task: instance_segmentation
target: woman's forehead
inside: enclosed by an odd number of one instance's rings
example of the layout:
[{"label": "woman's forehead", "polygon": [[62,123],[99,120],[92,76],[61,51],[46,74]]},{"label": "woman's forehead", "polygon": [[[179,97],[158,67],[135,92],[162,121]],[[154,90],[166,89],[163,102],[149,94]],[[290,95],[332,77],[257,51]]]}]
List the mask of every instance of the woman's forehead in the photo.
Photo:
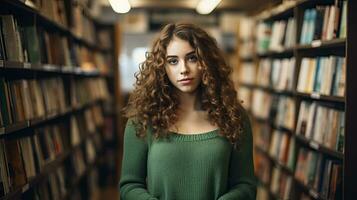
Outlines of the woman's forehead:
[{"label": "woman's forehead", "polygon": [[175,37],[173,37],[173,38],[169,43],[166,50],[167,56],[183,56],[195,50],[190,44],[188,41]]}]

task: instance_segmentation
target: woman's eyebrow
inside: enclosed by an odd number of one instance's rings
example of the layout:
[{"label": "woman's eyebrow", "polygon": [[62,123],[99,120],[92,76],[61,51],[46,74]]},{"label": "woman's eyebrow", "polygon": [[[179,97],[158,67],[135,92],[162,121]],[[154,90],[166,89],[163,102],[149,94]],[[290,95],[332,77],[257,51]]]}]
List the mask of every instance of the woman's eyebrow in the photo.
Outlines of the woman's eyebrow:
[{"label": "woman's eyebrow", "polygon": [[190,52],[185,55],[188,56],[196,53],[194,50]]},{"label": "woman's eyebrow", "polygon": [[[166,58],[173,58],[171,57],[176,58],[179,56],[175,55],[167,55]],[[194,50],[190,52],[185,55],[188,56],[196,53],[195,52]]]}]

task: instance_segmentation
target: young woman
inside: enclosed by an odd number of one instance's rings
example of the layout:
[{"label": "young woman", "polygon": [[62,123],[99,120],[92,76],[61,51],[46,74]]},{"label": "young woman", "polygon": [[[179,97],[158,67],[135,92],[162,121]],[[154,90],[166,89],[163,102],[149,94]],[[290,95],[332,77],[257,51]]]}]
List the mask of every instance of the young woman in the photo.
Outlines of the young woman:
[{"label": "young woman", "polygon": [[121,200],[217,200],[243,200],[256,199],[256,183],[252,155],[252,134],[249,120],[245,112],[237,100],[237,96],[232,83],[229,78],[231,72],[217,46],[216,41],[203,30],[195,25],[178,23],[167,25],[162,29],[158,38],[154,43],[152,51],[146,55],[146,59],[140,67],[140,71],[136,76],[136,87],[129,99],[129,104],[125,111],[129,120],[125,129],[123,158],[120,185]]}]

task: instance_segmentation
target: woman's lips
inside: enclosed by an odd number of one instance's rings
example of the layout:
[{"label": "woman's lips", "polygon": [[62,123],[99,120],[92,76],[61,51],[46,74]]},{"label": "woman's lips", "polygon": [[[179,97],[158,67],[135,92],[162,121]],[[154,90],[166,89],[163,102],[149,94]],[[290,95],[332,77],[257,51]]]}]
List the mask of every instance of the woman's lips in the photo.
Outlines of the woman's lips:
[{"label": "woman's lips", "polygon": [[178,82],[184,85],[187,85],[191,83],[193,80],[193,78],[187,78],[185,79],[178,80],[180,81]]}]

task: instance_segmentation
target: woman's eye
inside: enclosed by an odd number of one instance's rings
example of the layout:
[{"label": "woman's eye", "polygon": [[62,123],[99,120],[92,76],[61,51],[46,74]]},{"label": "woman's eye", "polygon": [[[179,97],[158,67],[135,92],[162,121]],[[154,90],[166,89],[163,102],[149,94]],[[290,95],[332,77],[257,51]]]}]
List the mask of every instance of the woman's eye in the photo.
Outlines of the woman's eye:
[{"label": "woman's eye", "polygon": [[189,63],[190,62],[197,62],[197,57],[194,55],[190,56],[188,58]]},{"label": "woman's eye", "polygon": [[178,61],[177,59],[172,59],[168,60],[168,63],[171,65],[175,65],[179,62]]}]

